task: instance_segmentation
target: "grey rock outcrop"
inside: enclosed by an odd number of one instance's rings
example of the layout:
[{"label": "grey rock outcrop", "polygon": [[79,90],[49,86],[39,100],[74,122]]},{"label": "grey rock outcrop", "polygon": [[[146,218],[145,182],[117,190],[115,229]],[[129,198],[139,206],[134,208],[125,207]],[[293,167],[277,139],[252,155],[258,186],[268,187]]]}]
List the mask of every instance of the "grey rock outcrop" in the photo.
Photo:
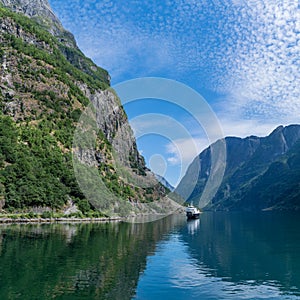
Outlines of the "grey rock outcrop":
[{"label": "grey rock outcrop", "polygon": [[14,12],[21,13],[34,20],[46,30],[54,36],[55,36],[60,43],[60,50],[67,59],[70,62],[84,72],[94,77],[100,79],[107,84],[110,85],[110,77],[107,71],[99,67],[89,59],[85,57],[78,47],[73,34],[63,28],[61,23],[52,10],[47,0],[0,0],[0,4]]},{"label": "grey rock outcrop", "polygon": [[63,28],[61,23],[52,10],[47,0],[0,0],[0,1],[4,6],[9,8],[13,11],[18,13],[22,13],[27,16],[35,19],[40,23],[49,29],[50,32],[54,35],[62,34]]},{"label": "grey rock outcrop", "polygon": [[9,7],[10,8],[14,11],[16,12],[20,12],[30,17],[34,16],[38,17],[42,17],[45,16],[52,19],[53,20],[58,23],[60,23],[60,22],[53,12],[47,0],[1,0],[1,2],[5,7]]},{"label": "grey rock outcrop", "polygon": [[121,163],[123,165],[127,167],[131,167],[130,160],[134,160],[137,166],[146,170],[144,162],[137,149],[135,138],[132,130],[128,122],[127,116],[117,96],[112,90],[108,89],[103,91],[97,90],[92,92],[86,85],[78,83],[85,96],[92,102],[96,112],[96,118],[97,126],[104,134],[106,138],[112,145],[118,157],[117,158]]}]

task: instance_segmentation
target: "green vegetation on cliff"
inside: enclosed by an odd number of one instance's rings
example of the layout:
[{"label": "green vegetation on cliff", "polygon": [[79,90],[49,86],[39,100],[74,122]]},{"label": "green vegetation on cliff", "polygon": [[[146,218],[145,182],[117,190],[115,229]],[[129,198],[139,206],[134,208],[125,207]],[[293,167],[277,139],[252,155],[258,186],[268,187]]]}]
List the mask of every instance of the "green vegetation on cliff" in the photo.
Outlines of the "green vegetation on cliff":
[{"label": "green vegetation on cliff", "polygon": [[31,56],[37,59],[41,59],[48,62],[62,71],[70,74],[76,79],[82,80],[87,82],[95,88],[107,88],[109,84],[109,76],[107,71],[95,65],[90,59],[86,58],[82,52],[76,47],[68,47],[51,34],[35,21],[19,13],[14,13],[0,4],[0,18],[9,18],[26,32],[35,36],[40,42],[44,42],[52,51],[48,53],[42,51],[33,44],[23,43],[23,39],[13,36],[7,36],[11,38],[12,45],[22,52],[26,53]]},{"label": "green vegetation on cliff", "polygon": [[[21,14],[14,13],[0,6],[0,69],[1,73],[0,80],[0,209],[24,209],[30,207],[49,207],[53,209],[62,209],[70,199],[86,215],[94,206],[90,204],[80,190],[73,171],[72,158],[73,136],[82,112],[96,95],[106,97],[103,91],[109,87],[109,76],[106,71],[96,66],[90,59],[86,58],[76,46],[69,46],[45,30],[43,26]],[[114,159],[112,142],[108,138],[115,135],[114,130],[128,120],[121,106],[119,112],[106,119],[99,130],[96,142],[96,150],[101,159],[96,170],[107,189],[123,202],[130,200],[148,202],[155,200],[164,195],[164,190],[160,185],[152,190],[136,187],[124,180],[118,172]],[[146,177],[144,161],[138,154],[135,143],[128,154],[128,168],[142,177]],[[119,98],[114,96],[103,101],[101,105],[120,106]],[[108,112],[111,107],[101,107]]]},{"label": "green vegetation on cliff", "polygon": [[84,197],[78,188],[72,171],[71,154],[63,154],[58,146],[55,138],[50,135],[47,127],[40,126],[37,128],[28,124],[24,126],[17,126],[9,117],[1,115],[0,118],[0,167],[1,165],[0,177],[2,197],[5,197],[6,207],[23,208],[30,206],[48,206],[54,208],[59,208],[65,204],[67,194],[79,203],[83,201]]}]

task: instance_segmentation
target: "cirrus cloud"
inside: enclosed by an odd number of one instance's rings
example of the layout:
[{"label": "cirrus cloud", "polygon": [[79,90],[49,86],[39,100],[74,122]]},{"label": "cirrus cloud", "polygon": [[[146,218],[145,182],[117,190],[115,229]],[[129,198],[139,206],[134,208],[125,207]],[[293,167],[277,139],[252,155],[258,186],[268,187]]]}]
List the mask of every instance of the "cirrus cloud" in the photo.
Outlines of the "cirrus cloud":
[{"label": "cirrus cloud", "polygon": [[241,119],[270,119],[295,122],[298,118],[300,106],[300,12],[297,1],[231,0],[198,1],[194,0],[177,0],[161,3],[133,0],[126,3],[119,1],[105,1],[87,0],[67,1],[49,0],[67,28],[74,32],[80,46],[88,56],[92,57],[98,64],[106,68],[111,72],[113,80],[117,81],[140,76],[164,76],[188,82],[193,81],[189,77],[193,76],[199,90],[204,88],[223,95],[223,110],[228,111]]}]

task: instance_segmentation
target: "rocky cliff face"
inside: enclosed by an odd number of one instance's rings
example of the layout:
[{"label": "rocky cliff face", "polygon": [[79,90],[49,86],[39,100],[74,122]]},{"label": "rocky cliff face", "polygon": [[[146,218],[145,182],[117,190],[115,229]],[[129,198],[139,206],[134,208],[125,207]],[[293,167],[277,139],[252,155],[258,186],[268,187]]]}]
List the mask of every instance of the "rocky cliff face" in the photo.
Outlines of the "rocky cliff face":
[{"label": "rocky cliff face", "polygon": [[[125,205],[129,200],[136,203],[142,201],[150,202],[161,198],[164,194],[165,190],[155,179],[153,174],[147,170],[143,159],[138,152],[135,140],[126,115],[117,96],[109,87],[109,75],[82,54],[76,45],[72,35],[65,31],[49,6],[48,2],[39,0],[32,1],[0,0],[6,8],[0,8],[0,41],[1,45],[0,58],[0,105],[2,113],[0,124],[5,130],[0,128],[0,139],[4,146],[0,146],[0,197],[4,197],[4,207],[25,207],[35,205],[48,205],[59,208],[72,198],[84,211],[89,209],[84,195],[80,192],[76,183],[70,162],[74,132],[81,114],[92,101],[96,110],[96,120],[99,132],[95,141],[95,149],[75,150],[82,163],[94,167],[108,190],[115,195],[115,199],[121,199],[129,214],[131,206]],[[135,186],[124,178],[124,174],[136,177],[146,183],[147,188]],[[120,213],[120,203],[112,203],[111,211],[116,207]],[[118,172],[119,165],[123,173]],[[105,203],[108,209],[111,203]],[[49,191],[54,192],[50,198]]]},{"label": "rocky cliff face", "polygon": [[31,0],[33,1],[25,0],[0,0],[0,5],[2,5],[17,13],[20,13],[34,20],[44,29],[57,38],[60,44],[58,45],[62,54],[66,57],[68,61],[84,72],[96,78],[100,79],[109,85],[110,77],[106,70],[101,69],[90,60],[85,57],[77,46],[73,35],[64,29],[60,21],[53,12],[47,0]]},{"label": "rocky cliff face", "polygon": [[[66,33],[60,21],[56,16],[52,10],[47,0],[1,0],[0,2],[3,6],[8,8],[17,13],[21,13],[35,20],[52,34],[56,36],[60,36]],[[75,40],[69,32],[69,37],[72,37],[72,44],[75,45]]]},{"label": "rocky cliff face", "polygon": [[[64,29],[59,19],[55,15],[52,10],[47,0],[1,0],[0,2],[3,6],[8,8],[17,13],[21,13],[35,20],[52,34],[56,36],[61,36],[67,33]],[[68,33],[69,38],[72,46],[75,46],[75,41],[72,35]]]},{"label": "rocky cliff face", "polygon": [[[300,177],[300,171],[297,158],[300,153],[298,153],[300,137],[300,125],[292,125],[286,127],[280,126],[273,131],[269,136],[261,138],[253,136],[244,139],[232,137],[226,138],[227,155],[226,168],[222,183],[216,195],[205,209],[218,210],[251,210],[274,209],[300,209],[300,197],[299,186],[296,179]],[[194,189],[188,200],[197,203],[205,186],[210,170],[210,149],[208,148],[201,153],[195,160],[189,168],[186,175],[177,188],[177,192],[184,195],[186,188],[191,182],[190,178],[196,178],[196,184]],[[195,174],[195,164],[200,164],[200,169],[199,173]],[[289,177],[293,174],[293,180]]]},{"label": "rocky cliff face", "polygon": [[51,9],[49,4],[47,0],[1,0],[1,2],[4,6],[9,8],[15,12],[22,13],[27,16],[29,17],[44,18],[48,19],[61,26],[61,24],[57,17],[56,17]]}]

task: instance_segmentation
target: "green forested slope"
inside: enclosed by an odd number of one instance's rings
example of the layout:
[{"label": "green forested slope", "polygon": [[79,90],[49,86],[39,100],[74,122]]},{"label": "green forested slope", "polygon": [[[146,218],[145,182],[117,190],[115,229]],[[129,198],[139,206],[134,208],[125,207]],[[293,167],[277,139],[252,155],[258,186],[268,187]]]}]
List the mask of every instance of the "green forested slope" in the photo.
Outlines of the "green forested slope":
[{"label": "green forested slope", "polygon": [[[98,67],[81,53],[79,49],[70,43],[69,44],[52,35],[35,21],[0,6],[0,139],[0,193],[1,197],[0,208],[9,209],[23,209],[36,206],[60,209],[70,200],[76,203],[81,211],[86,212],[93,208],[79,189],[72,166],[72,147],[74,131],[82,112],[89,103],[94,95],[99,95],[105,89],[109,88],[109,76],[106,71]],[[113,165],[113,147],[108,137],[114,135],[118,127],[127,122],[127,117],[117,97],[113,96],[107,99],[107,105],[119,106],[119,112],[106,120],[103,126],[108,128],[106,132],[100,128],[97,139],[97,150],[102,159],[98,166],[100,176],[108,189],[125,203],[129,198],[135,201],[150,202],[164,195],[164,189],[159,185],[150,189],[134,187],[123,180],[117,173]],[[144,161],[139,155],[134,140],[133,145],[126,164],[141,176],[146,177]]]}]

